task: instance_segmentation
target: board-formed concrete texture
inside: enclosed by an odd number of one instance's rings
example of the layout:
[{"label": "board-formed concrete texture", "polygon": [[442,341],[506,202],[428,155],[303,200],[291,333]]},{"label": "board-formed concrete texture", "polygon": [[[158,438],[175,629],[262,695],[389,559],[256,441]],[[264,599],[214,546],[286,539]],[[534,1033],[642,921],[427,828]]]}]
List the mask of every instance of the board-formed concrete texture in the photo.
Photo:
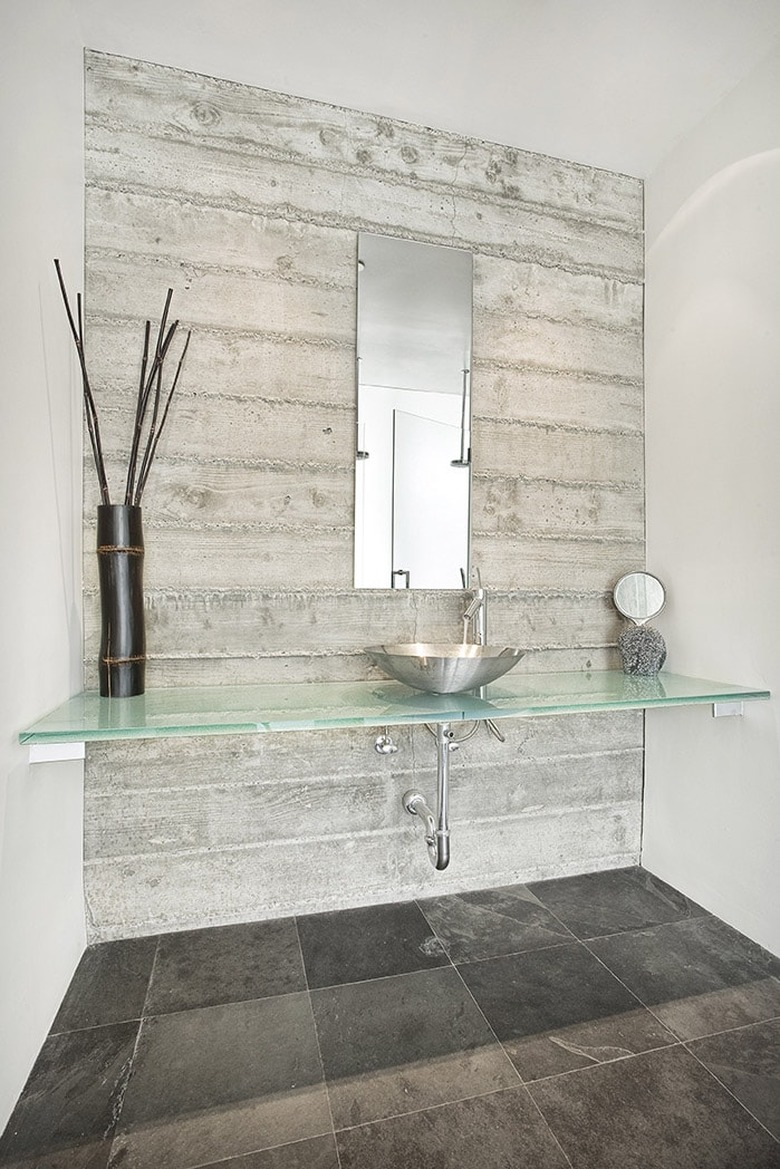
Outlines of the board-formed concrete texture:
[{"label": "board-formed concrete texture", "polygon": [[[642,326],[642,184],[636,179],[396,121],[133,60],[86,53],[86,294],[88,355],[114,497],[121,498],[146,317],[158,318],[168,286],[174,287],[173,315],[194,331],[178,395],[144,498],[149,686],[375,677],[361,647],[379,641],[456,640],[461,630],[462,593],[354,591],[352,534],[356,406],[355,337],[357,235],[367,230],[469,249],[474,255],[473,453],[473,556],[490,591],[490,641],[528,648],[521,671],[615,667],[619,623],[609,596],[621,573],[644,565]],[[435,746],[424,728],[399,731],[400,754],[382,759],[373,752],[374,731],[336,731],[88,747],[86,774],[86,891],[93,939],[377,902],[635,863],[639,852],[643,727],[641,713],[507,721],[504,746],[480,732],[453,759],[453,857],[445,874],[430,869],[418,821],[404,813],[399,796],[410,785],[435,792]],[[87,443],[85,471],[85,681],[94,688],[99,629],[94,524],[97,491]]]}]

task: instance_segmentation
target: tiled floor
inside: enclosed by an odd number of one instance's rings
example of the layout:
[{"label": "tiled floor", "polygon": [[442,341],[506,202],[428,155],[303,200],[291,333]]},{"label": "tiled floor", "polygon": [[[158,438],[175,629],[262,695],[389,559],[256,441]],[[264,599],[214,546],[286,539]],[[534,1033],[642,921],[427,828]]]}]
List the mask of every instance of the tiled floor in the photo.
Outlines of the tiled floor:
[{"label": "tiled floor", "polygon": [[629,1169],[780,1169],[780,962],[639,868],[423,901],[105,944],[87,951],[0,1145],[0,1165],[50,1169],[181,1169],[219,1164],[224,1169]]}]

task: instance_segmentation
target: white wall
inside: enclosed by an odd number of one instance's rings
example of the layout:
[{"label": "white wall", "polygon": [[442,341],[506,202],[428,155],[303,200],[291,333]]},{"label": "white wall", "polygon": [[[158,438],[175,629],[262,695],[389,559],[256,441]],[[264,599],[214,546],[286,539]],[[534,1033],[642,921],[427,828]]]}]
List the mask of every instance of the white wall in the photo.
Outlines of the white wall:
[{"label": "white wall", "polygon": [[81,287],[83,265],[82,50],[73,14],[64,0],[37,0],[34,4],[4,5],[0,57],[0,253],[3,258],[0,288],[0,589],[2,621],[0,684],[0,939],[0,1131],[4,1125],[50,1025],[84,945],[82,878],[82,766],[76,763],[29,766],[17,732],[80,688],[80,400],[51,261],[59,255],[74,287]]},{"label": "white wall", "polygon": [[780,407],[780,54],[775,53],[722,103],[664,162],[647,181],[646,417],[648,566],[663,578],[671,595],[662,626],[669,645],[669,670],[771,688],[773,701],[747,707],[745,718],[713,721],[705,710],[654,712],[647,718],[644,865],[770,949],[780,954]]}]

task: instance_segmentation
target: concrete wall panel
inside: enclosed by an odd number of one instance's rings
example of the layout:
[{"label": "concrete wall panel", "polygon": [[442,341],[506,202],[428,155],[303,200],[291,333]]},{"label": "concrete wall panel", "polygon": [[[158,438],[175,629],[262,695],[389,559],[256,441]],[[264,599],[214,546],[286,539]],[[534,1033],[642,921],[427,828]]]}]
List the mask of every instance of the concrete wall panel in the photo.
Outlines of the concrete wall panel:
[{"label": "concrete wall panel", "polygon": [[[180,390],[144,501],[150,686],[379,677],[360,650],[378,640],[454,640],[460,637],[461,594],[352,589],[355,391],[355,268],[358,232],[368,230],[469,248],[475,256],[473,393],[474,433],[473,552],[490,589],[491,638],[530,650],[519,670],[589,669],[613,664],[619,623],[608,599],[615,577],[644,561],[642,359],[642,189],[637,180],[450,134],[136,61],[88,53],[86,95],[88,349],[115,498],[121,497],[145,318],[159,315],[168,285],[174,288],[174,315],[194,331]],[[430,869],[418,824],[403,811],[399,797],[410,785],[435,790],[434,744],[424,729],[398,731],[401,752],[387,761],[372,751],[376,730],[318,732],[89,748],[86,772],[86,885],[92,936],[101,938],[396,899],[630,863],[638,859],[642,761],[642,719],[592,717],[507,722],[503,746],[481,732],[455,757],[453,862],[444,875]],[[85,673],[93,686],[98,632],[93,469],[85,464]]]}]

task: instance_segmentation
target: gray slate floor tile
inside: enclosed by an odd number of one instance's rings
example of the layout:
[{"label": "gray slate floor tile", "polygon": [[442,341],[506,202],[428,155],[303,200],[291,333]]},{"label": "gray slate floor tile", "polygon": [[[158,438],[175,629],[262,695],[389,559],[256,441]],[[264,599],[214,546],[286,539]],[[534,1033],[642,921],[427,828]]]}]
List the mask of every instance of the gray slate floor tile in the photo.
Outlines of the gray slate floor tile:
[{"label": "gray slate floor tile", "polygon": [[514,1070],[453,967],[438,969],[312,991],[311,996],[334,1122],[337,1129],[494,1091],[518,1084]]},{"label": "gray slate floor tile", "polygon": [[0,1164],[6,1169],[24,1166],[29,1169],[102,1169],[107,1164],[116,1114],[126,1083],[138,1027],[138,1023],[127,1022],[54,1035],[46,1040],[21,1097],[0,1140]]},{"label": "gray slate floor tile", "polygon": [[182,1169],[330,1132],[331,1126],[308,995],[300,993],[156,1016],[144,1021],[112,1153],[112,1164],[128,1169]]},{"label": "gray slate floor tile", "polygon": [[528,1081],[621,1058],[675,1042],[674,1037],[582,944],[575,943],[527,953],[507,956],[462,965],[457,968],[524,1081]]},{"label": "gray slate floor tile", "polygon": [[584,939],[705,915],[706,911],[662,881],[641,868],[635,867],[528,884],[529,890],[579,938]]},{"label": "gray slate floor tile", "polygon": [[198,1169],[340,1169],[334,1136],[330,1134],[326,1136],[316,1137],[237,1157],[211,1163]]},{"label": "gray slate floor tile", "polygon": [[780,1019],[776,1018],[770,1021],[752,1025],[688,1043],[688,1048],[780,1142]]},{"label": "gray slate floor tile", "polygon": [[302,991],[306,986],[295,921],[289,918],[161,935],[145,1009],[145,1014],[157,1014]]},{"label": "gray slate floor tile", "polygon": [[84,952],[52,1027],[51,1033],[140,1019],[144,1005],[157,943],[156,937],[115,941],[91,946]]},{"label": "gray slate floor tile", "polygon": [[780,1169],[780,1146],[684,1048],[678,1046],[534,1083],[528,1088],[576,1169]]},{"label": "gray slate floor tile", "polygon": [[703,917],[595,940],[587,944],[615,974],[681,1039],[697,1038],[780,1015],[780,983],[775,976],[780,972],[780,961],[715,917]]},{"label": "gray slate floor tile", "polygon": [[570,931],[521,884],[489,890],[450,895],[419,901],[420,907],[443,944],[452,961],[456,963],[540,948],[572,939]]},{"label": "gray slate floor tile", "polygon": [[780,1169],[780,961],[639,869],[310,916],[285,920],[221,927],[104,944],[87,950],[0,1145],[1,1169],[376,1169],[634,1169]]},{"label": "gray slate floor tile", "polygon": [[309,988],[315,988],[388,976],[448,965],[448,958],[418,906],[411,902],[323,913],[298,918],[298,926]]},{"label": "gray slate floor tile", "polygon": [[337,1135],[342,1169],[461,1169],[465,1166],[475,1169],[568,1169],[568,1164],[555,1140],[523,1088],[518,1088],[465,1100],[433,1109],[341,1131]]}]

